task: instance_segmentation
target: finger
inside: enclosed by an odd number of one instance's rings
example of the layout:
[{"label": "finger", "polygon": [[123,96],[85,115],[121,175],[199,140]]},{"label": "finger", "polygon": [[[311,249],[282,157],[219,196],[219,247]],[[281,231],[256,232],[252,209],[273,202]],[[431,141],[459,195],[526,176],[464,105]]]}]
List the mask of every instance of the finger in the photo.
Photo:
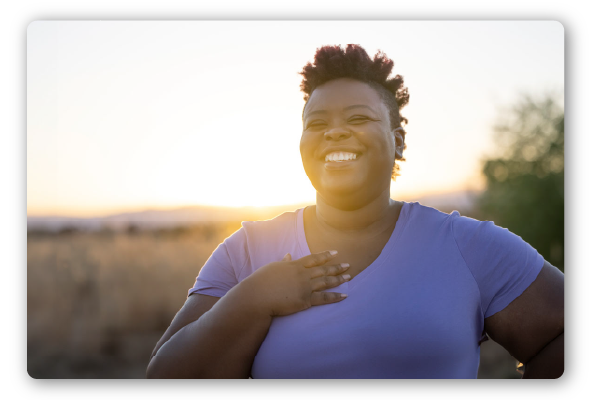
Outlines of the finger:
[{"label": "finger", "polygon": [[291,261],[292,258],[291,257],[290,253],[287,253],[284,257],[282,261]]},{"label": "finger", "polygon": [[328,276],[326,275],[333,276],[338,275],[348,269],[350,265],[347,263],[342,263],[340,264],[310,268],[310,274],[311,278],[315,278],[323,276]]},{"label": "finger", "polygon": [[325,276],[313,279],[311,279],[311,288],[313,292],[323,290],[330,288],[336,287],[343,283],[348,281],[351,277],[348,273],[340,276]]},{"label": "finger", "polygon": [[311,296],[311,305],[314,306],[334,303],[338,302],[346,298],[347,294],[338,293],[332,292],[313,292]]},{"label": "finger", "polygon": [[302,266],[309,268],[322,265],[336,256],[338,252],[334,250],[329,250],[331,251],[326,251],[309,255],[301,258],[297,260]]}]

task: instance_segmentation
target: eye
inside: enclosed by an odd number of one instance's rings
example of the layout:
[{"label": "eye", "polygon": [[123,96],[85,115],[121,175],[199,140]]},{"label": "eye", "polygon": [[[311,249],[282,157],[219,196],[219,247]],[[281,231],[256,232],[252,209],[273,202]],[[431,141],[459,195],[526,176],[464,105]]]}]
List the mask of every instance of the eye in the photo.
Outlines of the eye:
[{"label": "eye", "polygon": [[372,119],[368,117],[364,116],[354,116],[348,121],[353,124],[358,124],[363,123],[368,121],[372,121]]},{"label": "eye", "polygon": [[306,129],[316,129],[321,128],[326,125],[325,124],[325,123],[321,121],[314,121],[316,122],[311,122],[307,125]]}]

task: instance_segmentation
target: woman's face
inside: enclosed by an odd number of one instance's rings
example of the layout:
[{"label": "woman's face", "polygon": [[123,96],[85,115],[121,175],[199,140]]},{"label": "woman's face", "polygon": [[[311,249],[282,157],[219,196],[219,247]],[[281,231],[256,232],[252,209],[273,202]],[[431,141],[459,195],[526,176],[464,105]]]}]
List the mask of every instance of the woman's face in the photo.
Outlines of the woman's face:
[{"label": "woman's face", "polygon": [[303,132],[300,144],[300,150],[305,171],[319,195],[334,202],[339,202],[340,196],[352,201],[368,200],[381,194],[383,190],[389,189],[392,170],[395,158],[396,142],[391,131],[388,111],[378,93],[366,83],[348,78],[340,78],[318,86],[311,95],[303,114]]}]

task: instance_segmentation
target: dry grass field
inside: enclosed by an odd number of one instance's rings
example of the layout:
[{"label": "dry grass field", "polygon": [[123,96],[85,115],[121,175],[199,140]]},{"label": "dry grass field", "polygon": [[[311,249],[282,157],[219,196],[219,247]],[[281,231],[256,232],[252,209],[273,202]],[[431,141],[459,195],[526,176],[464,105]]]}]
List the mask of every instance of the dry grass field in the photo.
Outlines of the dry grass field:
[{"label": "dry grass field", "polygon": [[[186,298],[187,290],[192,286],[200,268],[219,243],[238,228],[240,223],[207,223],[184,228],[166,230],[142,231],[133,228],[123,232],[102,231],[93,233],[65,230],[60,233],[29,232],[27,242],[27,361],[29,374],[35,378],[143,378],[152,349]],[[514,378],[520,376],[515,371],[515,361],[495,343],[489,341],[482,344],[480,378]]]}]

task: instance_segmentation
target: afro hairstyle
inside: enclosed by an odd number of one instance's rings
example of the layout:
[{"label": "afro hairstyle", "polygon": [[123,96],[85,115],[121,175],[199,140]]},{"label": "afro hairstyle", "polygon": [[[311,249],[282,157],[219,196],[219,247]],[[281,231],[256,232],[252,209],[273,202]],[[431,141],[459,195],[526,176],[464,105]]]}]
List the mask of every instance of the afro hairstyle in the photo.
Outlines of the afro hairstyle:
[{"label": "afro hairstyle", "polygon": [[[300,87],[304,95],[305,107],[313,91],[319,86],[329,81],[340,78],[350,78],[364,82],[377,91],[389,112],[391,129],[402,128],[402,136],[404,140],[406,132],[403,128],[409,121],[402,116],[400,111],[409,101],[408,89],[404,85],[404,79],[400,74],[388,79],[395,63],[390,59],[379,49],[372,60],[364,48],[356,44],[348,44],[344,50],[340,45],[326,45],[316,50],[313,63],[308,62],[300,73],[303,77]],[[395,163],[391,177],[394,181],[399,174],[399,165]],[[404,156],[398,161],[405,161]]]}]

